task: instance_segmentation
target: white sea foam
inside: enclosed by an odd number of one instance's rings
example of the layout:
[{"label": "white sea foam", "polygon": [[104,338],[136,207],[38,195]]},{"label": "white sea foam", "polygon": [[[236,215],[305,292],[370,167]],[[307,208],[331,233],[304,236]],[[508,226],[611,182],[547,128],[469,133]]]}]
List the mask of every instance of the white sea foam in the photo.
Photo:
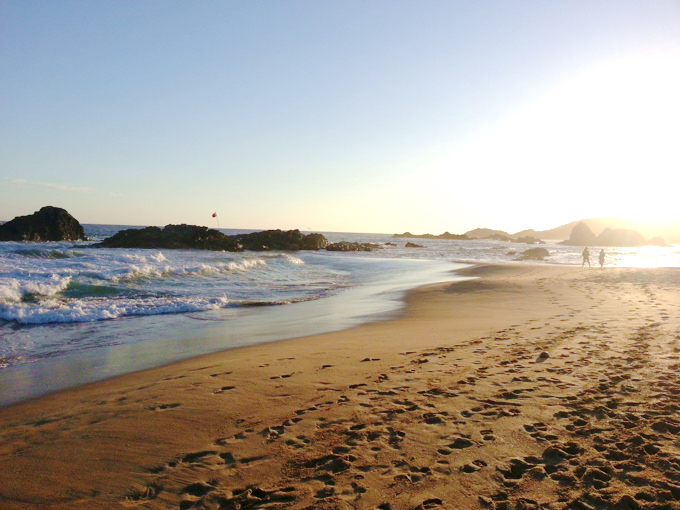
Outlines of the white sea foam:
[{"label": "white sea foam", "polygon": [[147,264],[148,265],[130,265],[122,274],[114,275],[108,279],[112,282],[116,282],[129,281],[146,278],[161,278],[175,272],[169,265],[159,267]]},{"label": "white sea foam", "polygon": [[33,324],[87,322],[114,319],[126,316],[195,312],[213,310],[228,306],[230,302],[226,296],[208,299],[154,297],[123,299],[113,299],[93,298],[82,300],[65,301],[57,299],[47,299],[36,305],[24,303],[10,305],[0,302],[0,318],[9,321],[16,321],[23,324]]},{"label": "white sea foam", "polygon": [[0,302],[18,302],[24,300],[27,296],[44,297],[52,296],[66,289],[70,283],[72,278],[71,276],[60,277],[56,275],[52,275],[43,280],[26,280],[22,281],[15,278],[0,278]]},{"label": "white sea foam", "polygon": [[291,264],[300,265],[305,264],[305,261],[298,257],[293,256],[285,253],[281,255],[287,260],[287,261],[293,263]]},{"label": "white sea foam", "polygon": [[167,261],[167,259],[161,251],[157,253],[149,256],[149,258],[153,261],[158,263]]},{"label": "white sea foam", "polygon": [[324,297],[330,289],[343,287],[335,272],[307,266],[302,257],[279,253],[246,254],[189,250],[153,251],[149,250],[75,249],[62,243],[0,243],[0,320],[29,324],[98,321],[134,315],[197,312],[239,305],[291,303]]},{"label": "white sea foam", "polygon": [[15,279],[11,279],[5,278],[0,280],[0,302],[11,302],[20,301],[22,296],[22,292],[20,291],[21,283]]}]

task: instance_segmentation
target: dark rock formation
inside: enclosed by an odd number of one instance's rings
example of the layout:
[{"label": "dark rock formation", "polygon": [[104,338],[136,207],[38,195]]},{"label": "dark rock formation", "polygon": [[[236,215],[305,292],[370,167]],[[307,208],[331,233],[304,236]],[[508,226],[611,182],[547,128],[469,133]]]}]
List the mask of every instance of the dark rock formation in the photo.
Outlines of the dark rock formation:
[{"label": "dark rock formation", "polygon": [[529,260],[527,259],[536,260],[542,260],[550,255],[548,250],[544,248],[533,248],[523,252],[517,260]]},{"label": "dark rock formation", "polygon": [[239,247],[235,239],[229,237],[216,230],[205,227],[182,224],[183,225],[168,225],[163,228],[155,227],[148,227],[140,229],[131,229],[123,230],[93,246],[107,248],[135,248],[158,249],[198,249],[232,251],[238,251]]},{"label": "dark rock formation", "polygon": [[371,243],[364,243],[341,241],[342,242],[333,243],[326,246],[326,251],[339,251],[343,252],[358,251],[370,251],[382,248],[380,245]]},{"label": "dark rock formation", "polygon": [[0,225],[0,241],[30,241],[34,242],[51,241],[74,241],[87,240],[83,229],[79,222],[64,209],[50,206],[46,206],[31,215],[17,217],[12,220]]},{"label": "dark rock formation", "polygon": [[275,230],[228,236],[216,230],[205,227],[181,224],[183,225],[168,225],[162,229],[158,227],[148,227],[141,229],[130,229],[121,231],[116,234],[93,246],[97,247],[118,248],[192,249],[214,250],[221,251],[233,251],[250,250],[255,251],[278,250],[317,250],[323,248],[329,243],[322,234],[314,234],[304,235],[298,230],[287,231]]},{"label": "dark rock formation", "polygon": [[407,248],[421,248],[424,246],[416,244],[415,243],[407,242],[405,246]]},{"label": "dark rock formation", "polygon": [[322,249],[328,246],[328,241],[322,234],[314,234],[304,235],[298,230],[283,231],[279,230],[269,230],[265,231],[231,236],[246,250],[256,251],[277,250],[291,251],[300,250],[317,250]]},{"label": "dark rock formation", "polygon": [[597,238],[587,224],[580,222],[573,228],[569,239],[562,242],[561,244],[573,246],[585,246],[597,244],[596,242]]}]

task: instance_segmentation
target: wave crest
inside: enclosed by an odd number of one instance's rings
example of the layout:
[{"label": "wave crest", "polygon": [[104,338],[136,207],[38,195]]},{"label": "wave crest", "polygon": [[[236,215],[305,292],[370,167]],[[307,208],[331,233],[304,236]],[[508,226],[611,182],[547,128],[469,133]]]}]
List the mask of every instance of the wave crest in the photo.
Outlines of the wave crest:
[{"label": "wave crest", "polygon": [[37,305],[30,303],[0,304],[0,319],[18,322],[22,324],[36,324],[82,322],[89,322],[113,319],[126,316],[145,315],[155,315],[177,313],[208,311],[226,307],[230,302],[226,296],[215,298],[194,298],[188,297],[178,298],[159,296],[152,297],[120,298],[93,298],[82,300],[65,301],[56,299],[46,300]]},{"label": "wave crest", "polygon": [[47,249],[35,248],[34,249],[20,250],[16,250],[14,253],[23,257],[37,259],[64,259],[80,257],[85,257],[86,255],[80,252],[77,252],[73,250]]},{"label": "wave crest", "polygon": [[0,279],[0,302],[10,302],[33,301],[38,297],[43,298],[53,296],[65,290],[69,286],[72,276],[59,277],[53,274],[46,282],[34,281],[21,281],[14,278],[10,278]]}]

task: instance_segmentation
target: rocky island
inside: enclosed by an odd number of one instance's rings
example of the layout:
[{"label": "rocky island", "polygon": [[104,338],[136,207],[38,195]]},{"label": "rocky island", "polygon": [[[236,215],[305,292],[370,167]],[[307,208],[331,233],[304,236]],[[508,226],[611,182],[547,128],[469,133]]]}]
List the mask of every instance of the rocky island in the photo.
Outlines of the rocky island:
[{"label": "rocky island", "polygon": [[619,247],[661,246],[665,245],[664,239],[657,237],[647,240],[637,231],[630,229],[619,229],[605,228],[597,237],[585,222],[580,222],[574,226],[569,239],[564,241],[560,244],[572,246],[596,246]]},{"label": "rocky island", "polygon": [[83,228],[78,221],[64,209],[51,206],[46,206],[30,215],[16,217],[12,220],[0,225],[0,241],[21,241],[36,242],[59,241],[78,241],[87,240]]}]

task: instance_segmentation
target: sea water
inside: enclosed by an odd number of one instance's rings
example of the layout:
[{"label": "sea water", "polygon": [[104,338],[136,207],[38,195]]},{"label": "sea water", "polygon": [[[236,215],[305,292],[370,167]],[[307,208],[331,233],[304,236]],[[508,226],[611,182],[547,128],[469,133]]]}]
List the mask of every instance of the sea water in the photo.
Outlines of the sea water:
[{"label": "sea water", "polygon": [[[228,253],[194,250],[92,249],[92,242],[64,243],[0,243],[0,406],[68,387],[219,350],[342,329],[395,316],[399,312],[405,290],[426,284],[464,279],[453,272],[473,262],[510,262],[531,246],[491,241],[466,241],[427,239],[397,239],[385,234],[324,233],[330,241],[370,242],[383,246],[371,252],[343,253],[325,251]],[[680,248],[607,249],[606,266],[680,266]],[[581,265],[580,248],[548,243],[549,263]],[[84,225],[88,237],[99,241],[128,226]],[[406,248],[406,241],[419,243],[421,248]],[[227,234],[246,232],[222,229]]]}]

